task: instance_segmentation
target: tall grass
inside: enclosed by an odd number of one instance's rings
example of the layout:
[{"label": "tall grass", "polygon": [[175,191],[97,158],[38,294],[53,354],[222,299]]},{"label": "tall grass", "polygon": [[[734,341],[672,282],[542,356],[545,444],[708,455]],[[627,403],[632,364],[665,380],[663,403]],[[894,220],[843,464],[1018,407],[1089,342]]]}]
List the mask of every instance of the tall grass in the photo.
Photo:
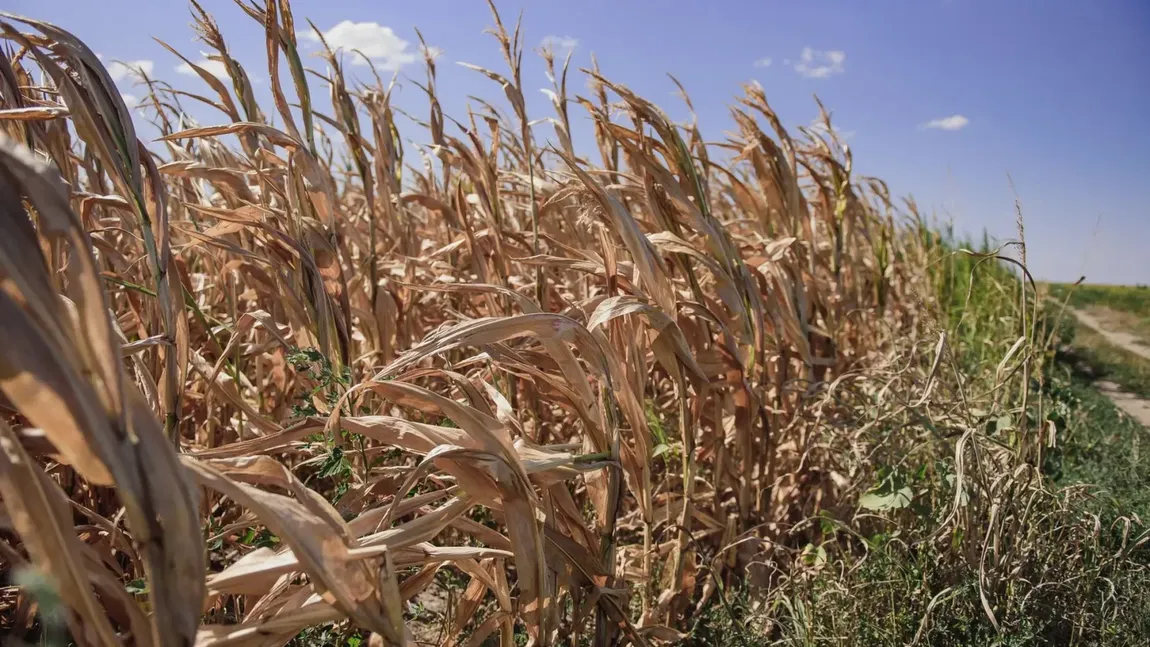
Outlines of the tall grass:
[{"label": "tall grass", "polygon": [[[657,106],[588,69],[588,96],[568,95],[568,69],[544,52],[554,83],[554,141],[539,140],[523,102],[523,34],[492,12],[505,70],[474,69],[498,85],[506,101],[452,120],[438,104],[435,58],[426,59],[427,114],[401,133],[388,83],[348,84],[341,52],[326,51],[322,72],[304,67],[288,2],[240,5],[265,28],[272,107],[258,106],[247,71],[229,55],[223,29],[194,2],[195,32],[230,74],[224,82],[186,60],[209,88],[203,95],[145,77],[162,155],[145,145],[103,64],[80,39],[59,27],[2,13],[0,28],[11,46],[0,62],[0,218],[0,324],[3,328],[0,492],[14,532],[0,543],[8,569],[32,561],[67,608],[69,634],[79,643],[161,645],[283,644],[298,635],[355,635],[371,644],[412,644],[437,622],[448,644],[654,643],[692,637],[700,615],[737,589],[752,596],[763,638],[814,641],[818,573],[852,566],[874,532],[933,518],[917,549],[978,577],[962,601],[991,633],[1013,631],[1035,614],[1028,601],[1078,613],[1068,636],[1094,636],[1114,615],[1087,603],[1145,535],[1109,555],[1090,553],[1090,531],[1039,472],[1056,433],[1044,402],[1042,338],[1031,287],[990,252],[959,251],[910,205],[899,207],[881,181],[854,175],[852,153],[830,128],[789,133],[757,84],[735,99],[731,138],[707,145],[696,126],[673,124]],[[429,619],[410,604],[441,583],[444,572],[459,579],[449,612]],[[5,598],[6,626],[27,636],[40,631],[27,597]],[[576,151],[568,128],[576,104],[594,120],[597,154]],[[221,123],[187,128],[186,102],[211,105]],[[925,640],[948,597],[925,605],[914,638]],[[307,73],[330,85],[330,108],[310,94]]]}]

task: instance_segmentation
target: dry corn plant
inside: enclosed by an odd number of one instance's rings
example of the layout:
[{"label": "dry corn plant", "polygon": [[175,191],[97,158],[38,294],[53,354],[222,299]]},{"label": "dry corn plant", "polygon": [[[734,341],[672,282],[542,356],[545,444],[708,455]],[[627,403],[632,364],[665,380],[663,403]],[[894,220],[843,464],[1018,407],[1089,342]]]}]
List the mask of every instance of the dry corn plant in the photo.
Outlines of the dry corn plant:
[{"label": "dry corn plant", "polygon": [[[389,83],[349,80],[341,62],[356,53],[325,50],[322,70],[307,69],[297,47],[295,20],[286,0],[239,5],[265,28],[271,113],[256,103],[248,73],[230,56],[218,23],[193,2],[196,32],[231,77],[222,81],[182,56],[209,89],[201,95],[147,77],[146,108],[162,137],[144,143],[103,64],[81,40],[57,26],[4,13],[0,25],[9,48],[0,59],[0,227],[0,387],[0,487],[7,524],[1,556],[8,571],[34,567],[58,594],[67,630],[78,645],[282,645],[312,625],[348,621],[378,644],[413,645],[428,629],[408,608],[448,570],[467,581],[435,638],[448,644],[513,644],[518,631],[535,643],[649,644],[680,638],[691,614],[767,546],[791,541],[794,527],[822,510],[853,506],[856,486],[820,427],[848,424],[853,378],[890,371],[903,347],[923,345],[929,258],[914,223],[903,225],[882,182],[853,175],[851,153],[830,127],[788,134],[759,86],[748,86],[732,109],[735,131],[721,144],[705,144],[696,125],[673,124],[657,106],[588,69],[589,96],[568,95],[568,64],[542,52],[553,78],[554,144],[537,139],[523,100],[523,34],[493,17],[506,71],[473,68],[502,87],[511,116],[486,103],[460,123],[443,113],[436,96],[436,60],[426,57],[428,114],[408,141],[400,137]],[[598,161],[575,150],[568,132],[572,103],[594,119]],[[37,599],[11,588],[0,605],[14,632],[32,626]],[[219,125],[187,127],[186,101],[214,107]],[[329,113],[309,92],[309,73],[330,87]],[[898,388],[928,392],[934,370]]]}]

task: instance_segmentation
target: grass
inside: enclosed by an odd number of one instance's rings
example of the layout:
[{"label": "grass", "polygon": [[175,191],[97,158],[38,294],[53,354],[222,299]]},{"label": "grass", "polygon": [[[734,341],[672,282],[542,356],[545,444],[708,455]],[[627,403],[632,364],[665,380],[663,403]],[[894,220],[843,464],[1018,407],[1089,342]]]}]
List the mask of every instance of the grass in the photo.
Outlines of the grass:
[{"label": "grass", "polygon": [[1069,366],[1063,366],[1056,388],[1059,405],[1066,408],[1066,431],[1059,456],[1051,472],[1056,482],[1063,485],[1088,484],[1097,487],[1096,496],[1106,501],[1106,507],[1145,519],[1150,517],[1150,489],[1146,485],[1150,480],[1150,457],[1144,448],[1150,440],[1150,430],[1118,411],[1115,406]]},{"label": "grass", "polygon": [[1122,286],[1084,283],[1076,286],[1065,284],[1054,283],[1048,285],[1051,296],[1060,301],[1066,300],[1069,294],[1069,303],[1072,307],[1085,308],[1092,306],[1100,306],[1134,315],[1145,320],[1150,318],[1150,286],[1145,285],[1131,286]]},{"label": "grass", "polygon": [[[497,98],[453,119],[439,106],[434,49],[425,49],[424,114],[400,114],[381,75],[344,76],[347,55],[322,48],[318,69],[306,70],[295,35],[302,24],[283,3],[242,4],[222,23],[193,3],[196,36],[227,67],[228,82],[203,71],[199,88],[176,88],[137,71],[159,142],[140,142],[131,111],[80,33],[0,13],[9,64],[1,68],[0,315],[6,352],[0,354],[0,492],[14,530],[1,541],[5,570],[31,560],[92,644],[117,645],[129,634],[151,644],[211,646],[241,642],[405,644],[407,632],[498,644],[738,643],[847,644],[1129,644],[1146,629],[1145,535],[1132,485],[1142,472],[1089,473],[1109,458],[1090,430],[1072,431],[1036,293],[1023,268],[990,242],[965,243],[892,196],[882,181],[852,175],[853,161],[824,112],[820,129],[789,133],[757,84],[734,97],[729,141],[708,144],[696,125],[672,124],[657,106],[590,69],[586,96],[568,95],[568,69],[542,52],[553,83],[553,140],[533,128],[523,97],[523,35],[491,9],[500,70],[481,69]],[[248,71],[228,55],[229,22],[252,19],[265,31],[271,104],[259,106]],[[41,635],[28,595],[0,597],[0,628],[19,639]],[[594,151],[578,150],[568,136],[571,107],[584,110],[596,130]],[[1106,482],[1108,496],[1058,486],[1078,471]],[[448,611],[429,614],[415,602],[432,586],[442,589]],[[218,125],[194,125],[183,106],[191,101],[212,107]]]}]

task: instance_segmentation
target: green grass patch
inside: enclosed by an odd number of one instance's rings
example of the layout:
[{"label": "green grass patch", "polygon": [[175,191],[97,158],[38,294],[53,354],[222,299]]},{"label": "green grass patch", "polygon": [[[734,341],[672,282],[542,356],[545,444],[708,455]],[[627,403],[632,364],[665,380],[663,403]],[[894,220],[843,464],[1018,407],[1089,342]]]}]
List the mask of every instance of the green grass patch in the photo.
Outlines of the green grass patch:
[{"label": "green grass patch", "polygon": [[1052,380],[1051,390],[1055,398],[1055,406],[1066,407],[1065,426],[1060,432],[1059,444],[1052,456],[1053,478],[1058,485],[1089,484],[1095,486],[1095,495],[1108,506],[1128,514],[1134,514],[1150,522],[1150,430],[1125,415],[1083,378],[1067,366],[1061,366],[1061,375]]},{"label": "green grass patch", "polygon": [[1069,305],[1076,308],[1083,308],[1093,306],[1102,306],[1150,319],[1150,286],[1145,285],[1133,286],[1100,285],[1096,284],[1082,284],[1075,286],[1068,284],[1053,283],[1048,286],[1050,295],[1059,301],[1064,301],[1069,294]]}]

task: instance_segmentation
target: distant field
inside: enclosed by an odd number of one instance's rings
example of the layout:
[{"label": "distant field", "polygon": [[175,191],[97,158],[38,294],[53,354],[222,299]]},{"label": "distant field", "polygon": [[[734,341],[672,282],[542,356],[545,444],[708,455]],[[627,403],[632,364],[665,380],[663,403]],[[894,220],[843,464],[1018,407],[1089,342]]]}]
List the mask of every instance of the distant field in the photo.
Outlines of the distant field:
[{"label": "distant field", "polygon": [[1150,318],[1150,285],[1127,286],[1092,284],[1085,284],[1075,287],[1069,284],[1053,283],[1048,285],[1051,295],[1060,300],[1064,298],[1069,291],[1074,290],[1070,300],[1071,305],[1077,307],[1085,307],[1093,305],[1099,305]]}]

